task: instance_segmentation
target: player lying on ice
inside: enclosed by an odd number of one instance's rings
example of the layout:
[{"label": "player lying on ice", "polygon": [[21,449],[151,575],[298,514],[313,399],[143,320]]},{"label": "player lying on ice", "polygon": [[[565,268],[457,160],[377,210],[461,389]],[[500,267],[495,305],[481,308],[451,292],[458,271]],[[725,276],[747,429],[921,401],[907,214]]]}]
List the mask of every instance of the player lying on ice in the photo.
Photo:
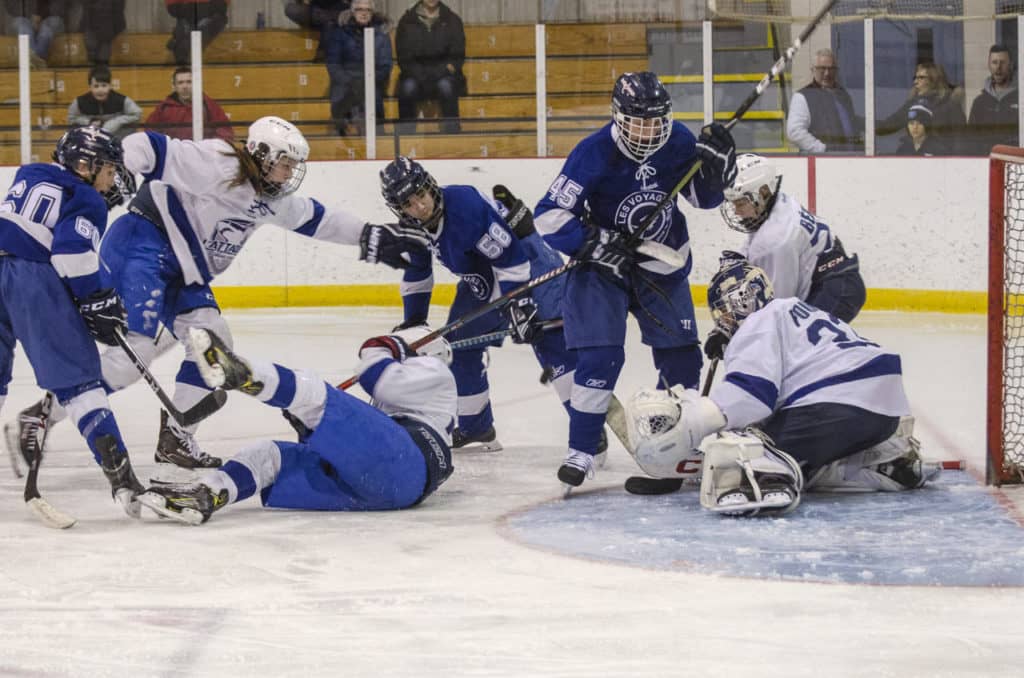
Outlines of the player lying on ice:
[{"label": "player lying on ice", "polygon": [[732,515],[790,511],[798,505],[802,489],[833,491],[896,491],[920,488],[939,473],[939,465],[922,463],[918,441],[912,437],[913,421],[903,387],[900,357],[861,337],[847,323],[796,298],[774,299],[771,285],[763,270],[741,261],[721,269],[709,284],[708,301],[717,328],[730,339],[724,354],[725,378],[703,398],[697,391],[676,386],[668,391],[639,391],[628,405],[630,433],[638,465],[657,479],[680,477],[681,466],[701,448],[703,455],[700,501],[704,508]]},{"label": "player lying on ice", "polygon": [[370,405],[332,386],[310,371],[294,370],[272,363],[238,357],[210,330],[192,328],[188,338],[205,382],[213,388],[237,389],[287,413],[299,434],[299,443],[265,440],[245,447],[219,469],[198,470],[196,483],[154,486],[139,496],[140,502],[160,515],[194,525],[205,523],[216,510],[259,493],[264,507],[316,510],[359,511],[401,509],[416,505],[436,490],[453,472],[450,448],[457,401],[455,381],[447,365],[451,358],[451,349],[442,337],[413,352],[408,345],[430,332],[424,326],[366,340],[359,351],[358,381],[373,400]]}]

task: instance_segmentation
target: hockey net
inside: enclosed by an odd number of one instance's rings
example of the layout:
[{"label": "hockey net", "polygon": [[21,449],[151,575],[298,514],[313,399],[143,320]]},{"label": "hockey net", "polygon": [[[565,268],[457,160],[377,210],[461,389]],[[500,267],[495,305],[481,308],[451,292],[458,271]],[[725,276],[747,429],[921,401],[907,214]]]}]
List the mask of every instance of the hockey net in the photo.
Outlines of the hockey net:
[{"label": "hockey net", "polygon": [[988,482],[995,485],[1024,482],[1024,149],[1006,146],[995,146],[990,156],[989,225],[988,360],[987,411]]}]

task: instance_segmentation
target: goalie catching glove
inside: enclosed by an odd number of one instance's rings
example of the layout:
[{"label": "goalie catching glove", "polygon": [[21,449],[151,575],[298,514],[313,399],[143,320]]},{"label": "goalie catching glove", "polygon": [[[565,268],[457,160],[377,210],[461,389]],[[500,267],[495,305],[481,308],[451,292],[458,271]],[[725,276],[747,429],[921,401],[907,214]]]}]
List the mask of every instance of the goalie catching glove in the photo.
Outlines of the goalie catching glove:
[{"label": "goalie catching glove", "polygon": [[126,313],[121,299],[114,289],[108,289],[95,292],[87,297],[77,301],[78,310],[82,317],[89,332],[97,341],[110,346],[118,345],[114,334],[118,332],[123,333],[126,329]]},{"label": "goalie catching glove", "polygon": [[429,257],[428,245],[430,241],[425,232],[419,228],[404,226],[399,223],[385,224],[368,224],[364,226],[360,238],[360,260],[370,263],[382,263],[394,268],[404,269],[411,265],[415,257]]},{"label": "goalie catching glove", "polygon": [[706,436],[722,429],[726,423],[725,417],[715,403],[695,390],[676,385],[667,390],[644,389],[636,393],[627,405],[628,435],[637,465],[653,478],[687,477],[693,474],[688,466]]}]

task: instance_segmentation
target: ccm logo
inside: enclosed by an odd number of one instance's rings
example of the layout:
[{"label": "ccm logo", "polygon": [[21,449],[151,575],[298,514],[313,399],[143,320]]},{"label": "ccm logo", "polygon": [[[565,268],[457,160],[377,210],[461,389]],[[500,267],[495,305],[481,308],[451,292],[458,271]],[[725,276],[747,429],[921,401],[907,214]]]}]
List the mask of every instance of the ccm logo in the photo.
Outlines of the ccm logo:
[{"label": "ccm logo", "polygon": [[676,473],[683,474],[694,474],[699,472],[702,467],[702,458],[688,458],[679,462],[676,468]]},{"label": "ccm logo", "polygon": [[597,379],[588,379],[585,383],[585,387],[598,388],[603,388],[607,385],[607,380]]}]

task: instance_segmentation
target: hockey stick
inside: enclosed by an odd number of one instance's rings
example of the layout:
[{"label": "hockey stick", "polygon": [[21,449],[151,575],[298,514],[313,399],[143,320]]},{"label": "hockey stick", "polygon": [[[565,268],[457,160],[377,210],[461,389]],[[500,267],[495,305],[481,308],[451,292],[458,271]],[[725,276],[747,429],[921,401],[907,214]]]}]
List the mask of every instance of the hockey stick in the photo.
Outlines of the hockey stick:
[{"label": "hockey stick", "polygon": [[191,426],[205,419],[220,409],[226,403],[227,395],[223,389],[216,389],[204,397],[192,407],[184,412],[177,409],[170,398],[150,371],[148,367],[120,331],[116,331],[114,336],[118,344],[127,355],[156,395],[164,408],[179,425],[185,427]]},{"label": "hockey stick", "polygon": [[[513,330],[509,329],[505,329],[499,331],[455,341],[450,343],[451,349],[455,350],[489,343],[493,341],[498,340],[513,334]],[[538,327],[542,331],[546,331],[562,327],[563,323],[562,318],[541,322]]]},{"label": "hockey stick", "polygon": [[54,397],[52,393],[47,392],[43,400],[42,410],[40,416],[43,434],[29,464],[24,491],[24,499],[28,507],[40,521],[47,526],[56,529],[67,529],[76,524],[77,519],[57,509],[41,497],[38,488],[38,474],[49,429],[49,417]]}]

